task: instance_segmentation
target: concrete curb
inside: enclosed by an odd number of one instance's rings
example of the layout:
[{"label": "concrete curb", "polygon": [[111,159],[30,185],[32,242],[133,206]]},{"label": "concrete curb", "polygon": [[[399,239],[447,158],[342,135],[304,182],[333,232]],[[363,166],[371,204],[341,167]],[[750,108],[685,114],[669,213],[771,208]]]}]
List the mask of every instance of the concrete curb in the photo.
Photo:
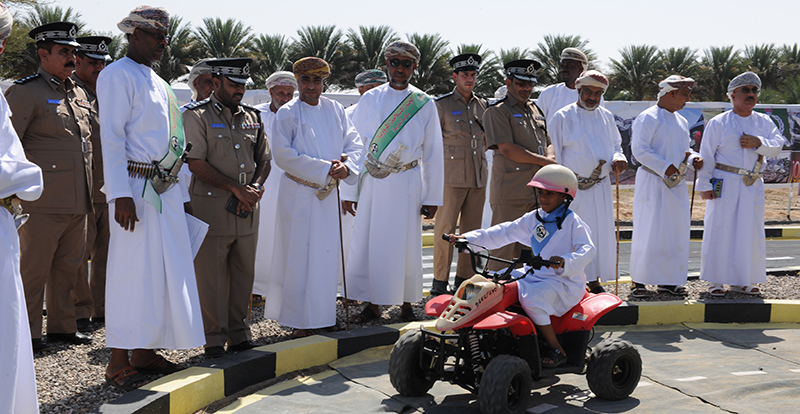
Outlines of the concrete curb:
[{"label": "concrete curb", "polygon": [[[212,403],[258,383],[294,371],[331,363],[336,360],[373,347],[391,345],[407,330],[433,326],[434,320],[429,321],[381,326],[330,333],[268,345],[209,361],[165,377],[103,405],[92,413],[117,414],[186,414],[195,412]],[[597,326],[664,325],[686,323],[800,323],[800,300],[722,300],[626,302],[602,317]]]},{"label": "concrete curb", "polygon": [[[793,226],[791,227],[766,227],[765,232],[766,238],[771,240],[780,239],[785,239],[789,240],[796,239],[800,239],[800,227]],[[703,227],[692,227],[690,231],[690,238],[693,240],[702,240],[703,234]],[[423,247],[433,247],[434,241],[434,233],[423,233],[422,235]],[[620,229],[620,240],[632,240],[632,228]]]}]

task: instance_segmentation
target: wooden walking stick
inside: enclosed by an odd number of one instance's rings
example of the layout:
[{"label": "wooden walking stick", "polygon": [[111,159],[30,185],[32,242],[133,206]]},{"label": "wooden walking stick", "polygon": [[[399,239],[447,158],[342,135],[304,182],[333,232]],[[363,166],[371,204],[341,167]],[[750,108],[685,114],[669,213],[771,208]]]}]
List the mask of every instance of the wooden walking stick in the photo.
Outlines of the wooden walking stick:
[{"label": "wooden walking stick", "polygon": [[690,226],[693,214],[693,207],[695,196],[695,189],[697,177],[697,170],[694,170],[694,174],[692,186],[692,193],[690,207]]},{"label": "wooden walking stick", "polygon": [[620,226],[620,219],[619,182],[619,173],[615,168],[616,186],[616,224],[617,228],[616,235],[616,254],[615,293],[618,297],[619,271],[619,260]]},{"label": "wooden walking stick", "polygon": [[349,323],[350,319],[349,314],[349,307],[347,291],[346,285],[345,268],[345,261],[343,243],[342,216],[342,209],[340,193],[338,181],[336,187],[337,197],[338,215],[340,246],[341,257],[342,271],[342,278],[344,294],[344,303],[346,315],[346,329],[349,334],[350,328]]}]

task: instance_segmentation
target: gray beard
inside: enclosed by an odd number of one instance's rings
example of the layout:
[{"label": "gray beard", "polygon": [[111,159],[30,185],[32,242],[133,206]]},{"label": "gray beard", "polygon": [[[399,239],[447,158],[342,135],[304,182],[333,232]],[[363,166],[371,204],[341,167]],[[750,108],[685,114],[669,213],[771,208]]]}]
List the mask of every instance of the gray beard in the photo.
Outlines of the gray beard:
[{"label": "gray beard", "polygon": [[407,79],[405,82],[399,83],[392,79],[390,82],[392,86],[393,86],[403,89],[401,88],[405,88],[410,83],[410,79]]}]

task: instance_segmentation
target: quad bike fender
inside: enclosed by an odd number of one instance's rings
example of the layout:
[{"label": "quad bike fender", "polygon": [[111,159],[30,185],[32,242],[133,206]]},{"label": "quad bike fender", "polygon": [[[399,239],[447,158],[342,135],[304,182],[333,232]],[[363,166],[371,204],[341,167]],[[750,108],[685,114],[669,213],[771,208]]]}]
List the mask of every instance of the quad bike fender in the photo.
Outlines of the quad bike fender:
[{"label": "quad bike fender", "polygon": [[426,303],[425,308],[426,315],[431,316],[435,316],[437,317],[443,313],[452,299],[452,295],[443,294],[432,298]]},{"label": "quad bike fender", "polygon": [[556,334],[562,334],[568,332],[587,330],[591,329],[601,317],[621,304],[622,300],[616,296],[610,293],[606,293],[594,294],[586,292],[580,302],[563,315],[559,317],[551,317],[551,323]]},{"label": "quad bike fender", "polygon": [[496,330],[508,327],[515,336],[525,336],[535,333],[535,327],[531,320],[526,316],[511,312],[503,311],[492,314],[485,318],[472,327],[476,330]]}]

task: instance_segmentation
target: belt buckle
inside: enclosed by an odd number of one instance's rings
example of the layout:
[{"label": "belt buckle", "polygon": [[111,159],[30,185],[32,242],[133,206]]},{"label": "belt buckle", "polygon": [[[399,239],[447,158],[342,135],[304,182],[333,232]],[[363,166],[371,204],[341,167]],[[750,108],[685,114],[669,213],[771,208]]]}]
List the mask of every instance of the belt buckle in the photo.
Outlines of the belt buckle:
[{"label": "belt buckle", "polygon": [[86,138],[82,137],[81,140],[81,147],[82,153],[86,154],[89,153],[89,149],[88,140],[87,142]]},{"label": "belt buckle", "polygon": [[473,138],[471,141],[471,147],[472,149],[476,149],[477,147],[477,140]]},{"label": "belt buckle", "polygon": [[240,172],[239,175],[239,182],[241,185],[245,185],[247,184],[247,180],[246,173],[244,172]]}]

